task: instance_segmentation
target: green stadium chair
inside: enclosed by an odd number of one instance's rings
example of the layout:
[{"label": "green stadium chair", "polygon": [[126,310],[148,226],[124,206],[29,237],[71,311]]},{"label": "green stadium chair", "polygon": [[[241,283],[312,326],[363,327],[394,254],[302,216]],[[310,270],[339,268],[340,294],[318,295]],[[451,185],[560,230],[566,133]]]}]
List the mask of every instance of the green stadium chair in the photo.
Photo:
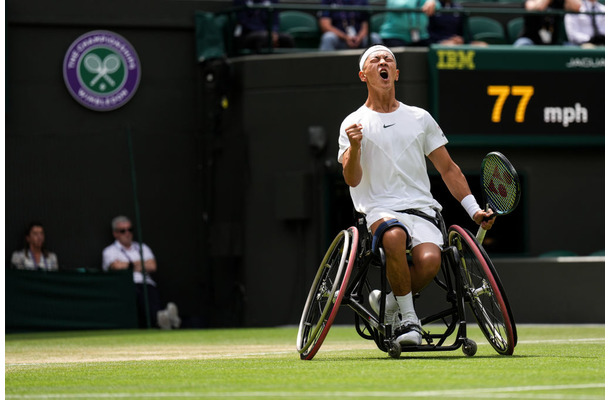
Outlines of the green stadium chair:
[{"label": "green stadium chair", "polygon": [[590,254],[590,256],[605,256],[605,250],[600,250],[596,251]]},{"label": "green stadium chair", "polygon": [[520,36],[522,32],[524,24],[524,17],[518,17],[508,21],[507,24],[508,39],[510,44],[514,43]]},{"label": "green stadium chair", "polygon": [[279,30],[292,35],[295,41],[295,46],[298,48],[317,48],[319,45],[320,33],[317,18],[311,14],[299,11],[283,11],[279,13]]},{"label": "green stadium chair", "polygon": [[386,14],[387,13],[381,12],[383,13],[378,13],[371,16],[369,27],[370,25],[370,32],[379,32],[382,25],[385,20]]},{"label": "green stadium chair", "polygon": [[572,251],[568,250],[552,250],[554,251],[550,251],[540,254],[539,257],[542,258],[563,257],[571,257],[578,256],[578,254]]},{"label": "green stadium chair", "polygon": [[227,23],[227,17],[222,15],[217,17],[213,13],[197,11],[195,15],[196,54],[198,62],[202,62],[211,59],[224,57],[227,52],[225,45],[225,30]]},{"label": "green stadium chair", "polygon": [[507,44],[506,36],[502,24],[496,20],[492,18],[480,16],[476,16],[468,18],[468,29],[471,41],[483,41],[489,44]]}]

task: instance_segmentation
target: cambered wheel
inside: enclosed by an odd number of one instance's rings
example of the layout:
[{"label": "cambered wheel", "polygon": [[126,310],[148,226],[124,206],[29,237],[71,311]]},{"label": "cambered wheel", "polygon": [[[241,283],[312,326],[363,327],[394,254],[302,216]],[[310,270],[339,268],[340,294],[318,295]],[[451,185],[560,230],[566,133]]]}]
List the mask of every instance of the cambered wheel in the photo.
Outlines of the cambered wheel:
[{"label": "cambered wheel", "polygon": [[517,341],[517,331],[507,298],[494,267],[485,251],[470,232],[458,226],[454,225],[449,228],[449,242],[459,250],[459,265],[461,280],[465,294],[465,300],[469,303],[478,324],[486,338],[494,349],[501,355],[512,355]]},{"label": "cambered wheel", "polygon": [[297,349],[302,360],[312,360],[323,342],[333,322],[344,295],[354,263],[357,252],[358,238],[358,231],[354,226],[340,232],[332,242],[318,269],[306,301],[299,327],[297,338]]}]

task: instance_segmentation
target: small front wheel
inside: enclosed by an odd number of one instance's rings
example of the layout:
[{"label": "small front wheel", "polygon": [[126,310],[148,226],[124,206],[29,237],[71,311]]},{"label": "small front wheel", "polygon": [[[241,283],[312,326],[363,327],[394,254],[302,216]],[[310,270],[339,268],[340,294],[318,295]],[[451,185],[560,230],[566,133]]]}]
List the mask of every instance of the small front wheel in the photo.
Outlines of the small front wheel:
[{"label": "small front wheel", "polygon": [[402,349],[400,344],[396,341],[392,341],[390,346],[389,347],[388,353],[391,357],[395,359],[399,359],[401,355]]},{"label": "small front wheel", "polygon": [[474,356],[476,354],[478,347],[475,341],[474,341],[470,339],[465,339],[462,348],[463,353],[467,356],[470,357]]}]

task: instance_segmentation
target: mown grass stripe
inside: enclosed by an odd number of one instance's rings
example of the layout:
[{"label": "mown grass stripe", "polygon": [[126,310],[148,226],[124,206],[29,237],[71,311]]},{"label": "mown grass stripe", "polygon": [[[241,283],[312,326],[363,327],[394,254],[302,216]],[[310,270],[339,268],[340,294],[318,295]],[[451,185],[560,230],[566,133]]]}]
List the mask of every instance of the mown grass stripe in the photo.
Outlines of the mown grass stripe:
[{"label": "mown grass stripe", "polygon": [[[477,388],[458,390],[442,390],[405,392],[377,391],[366,392],[366,396],[373,397],[391,398],[395,397],[416,398],[442,397],[459,398],[514,398],[514,393],[519,393],[518,398],[539,399],[601,399],[605,396],[562,394],[553,393],[545,394],[529,394],[523,392],[552,391],[573,390],[597,388],[605,388],[605,383],[593,383],[589,384],[559,385],[524,386],[518,387]],[[99,398],[159,398],[172,397],[223,398],[237,398],[241,397],[256,398],[291,398],[302,397],[325,398],[341,398],[360,397],[364,394],[360,392],[348,392],[344,391],[330,392],[309,391],[305,392],[275,392],[257,391],[251,392],[246,391],[242,392],[180,393],[87,393],[53,394],[7,395],[6,399],[55,399],[86,398],[90,399]]]}]

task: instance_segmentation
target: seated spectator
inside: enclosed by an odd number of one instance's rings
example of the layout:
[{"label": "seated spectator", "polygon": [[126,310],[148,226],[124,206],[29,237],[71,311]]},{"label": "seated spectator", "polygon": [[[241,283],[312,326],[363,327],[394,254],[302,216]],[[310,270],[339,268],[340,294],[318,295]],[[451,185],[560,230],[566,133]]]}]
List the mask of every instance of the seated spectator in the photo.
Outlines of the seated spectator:
[{"label": "seated spectator", "polygon": [[[273,48],[293,48],[295,45],[293,37],[286,33],[279,32],[279,16],[277,11],[269,12],[265,9],[244,9],[237,12],[237,24],[235,30],[235,36],[238,48],[248,49],[256,53],[261,53],[269,48],[270,43]],[[277,4],[279,0],[234,0],[234,6],[239,7],[256,4],[264,5]],[[270,17],[271,19],[271,41],[269,37]]]},{"label": "seated spectator", "polygon": [[[533,14],[524,16],[524,29],[522,35],[514,42],[514,46],[540,45],[555,45],[560,44],[560,34],[562,27],[563,19],[561,15],[549,14]],[[572,11],[577,12],[580,8],[581,0],[526,0],[524,6],[527,11],[544,11],[550,9]]]},{"label": "seated spectator", "polygon": [[45,246],[45,237],[44,228],[42,224],[38,222],[33,222],[28,225],[24,235],[24,247],[12,253],[11,262],[12,267],[17,269],[36,270],[54,271],[58,270],[58,261],[55,253],[48,251]]},{"label": "seated spectator", "polygon": [[[344,10],[330,11],[325,10],[318,12],[319,24],[322,34],[319,50],[324,51],[331,51],[335,50],[365,48],[369,46],[369,23],[367,14],[359,11],[348,11]],[[368,6],[368,0],[322,0],[321,4],[325,6]],[[381,44],[381,39],[377,33],[370,32],[371,40],[372,44]]]},{"label": "seated spectator", "polygon": [[380,32],[384,44],[389,47],[408,46],[428,46],[430,43],[430,38],[428,30],[429,17],[433,15],[437,9],[441,7],[439,0],[387,0],[386,7],[391,8],[419,9],[423,12],[387,12],[385,20],[381,27]]},{"label": "seated spectator", "polygon": [[605,12],[605,6],[596,0],[583,0],[581,5],[579,14],[566,14],[564,18],[566,33],[570,44],[578,45],[584,47],[593,47],[597,45],[605,46],[605,15],[601,14],[583,14],[587,12]]},{"label": "seated spectator", "polygon": [[464,10],[462,6],[450,0],[441,0],[443,10],[457,10],[453,13],[436,13],[429,17],[428,31],[430,39],[430,44],[455,45],[461,45],[465,44],[485,46],[488,44],[480,41],[465,42],[463,32],[465,20],[464,15],[459,11]]},{"label": "seated spectator", "polygon": [[[133,277],[136,288],[138,315],[138,320],[140,328],[146,328],[146,305],[144,295],[144,287],[146,283],[146,297],[148,301],[149,320],[162,329],[178,328],[181,323],[176,305],[170,302],[165,309],[161,309],[160,295],[155,281],[148,274],[155,272],[157,268],[155,256],[146,244],[133,241],[133,228],[130,220],[124,216],[118,216],[112,220],[112,230],[115,242],[104,249],[102,267],[103,271],[129,269],[133,271]],[[140,247],[142,251],[141,257]]]}]

